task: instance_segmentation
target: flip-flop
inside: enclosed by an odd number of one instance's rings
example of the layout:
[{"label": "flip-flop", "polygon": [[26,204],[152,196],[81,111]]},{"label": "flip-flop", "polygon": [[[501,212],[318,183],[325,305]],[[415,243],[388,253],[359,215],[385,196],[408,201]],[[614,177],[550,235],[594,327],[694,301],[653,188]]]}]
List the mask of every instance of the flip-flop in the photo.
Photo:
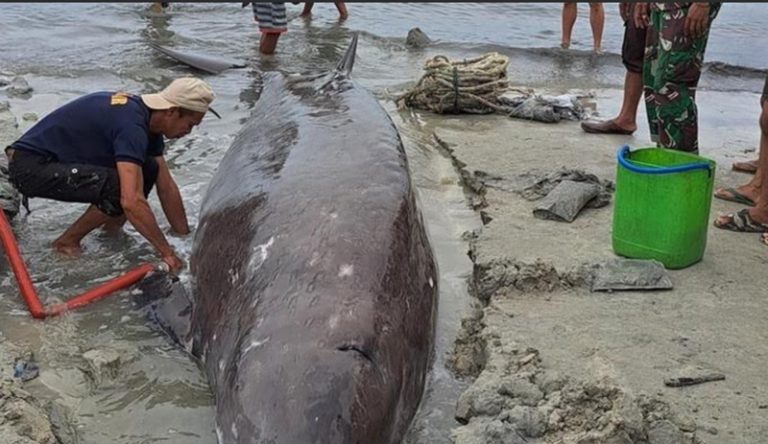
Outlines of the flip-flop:
[{"label": "flip-flop", "polygon": [[743,209],[735,213],[729,213],[724,216],[730,218],[730,221],[722,224],[718,224],[716,219],[714,223],[715,227],[736,232],[745,232],[764,233],[768,232],[768,224],[764,224],[754,221],[750,215],[748,209]]},{"label": "flip-flop", "polygon": [[734,171],[754,174],[757,170],[757,160],[752,161],[742,162],[734,162],[732,165],[732,170]]},{"label": "flip-flop", "polygon": [[[715,191],[714,197],[722,200],[734,202],[749,206],[755,206],[755,202],[751,199],[738,192],[735,188],[722,188]],[[731,196],[718,195],[718,192],[727,192]]]},{"label": "flip-flop", "polygon": [[612,118],[611,120],[601,121],[586,121],[581,123],[581,127],[586,133],[601,134],[610,134],[631,135],[634,131],[629,130],[619,127]]}]

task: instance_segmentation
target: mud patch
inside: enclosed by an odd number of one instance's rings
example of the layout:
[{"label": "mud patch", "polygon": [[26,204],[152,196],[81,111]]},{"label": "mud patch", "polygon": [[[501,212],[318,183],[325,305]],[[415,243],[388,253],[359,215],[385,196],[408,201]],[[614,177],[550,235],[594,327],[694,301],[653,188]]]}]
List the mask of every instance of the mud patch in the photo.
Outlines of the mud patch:
[{"label": "mud patch", "polygon": [[14,381],[7,380],[0,382],[0,442],[11,444],[62,444],[75,441],[60,440],[54,431],[55,426],[50,420],[48,411],[55,412],[58,418],[62,415],[60,409],[50,404],[44,405],[30,393],[24,390]]},{"label": "mud patch", "polygon": [[602,381],[579,381],[546,370],[538,350],[504,343],[490,331],[484,334],[489,348],[489,359],[484,369],[473,384],[458,400],[455,417],[463,425],[453,430],[452,437],[456,444],[522,443],[531,442],[588,444],[608,443],[621,444],[644,443],[663,444],[698,443],[695,424],[692,419],[678,417],[672,414],[668,404],[652,396],[642,394],[635,396],[610,383]]},{"label": "mud patch", "polygon": [[470,246],[470,257],[476,262],[473,272],[472,292],[478,299],[487,304],[493,296],[508,297],[517,292],[551,292],[557,290],[570,288],[585,283],[584,269],[558,271],[552,263],[540,259],[532,263],[527,263],[508,258],[500,259],[478,264],[476,260],[475,246],[474,241]]},{"label": "mud patch", "polygon": [[480,310],[474,310],[472,314],[463,319],[454,346],[454,350],[447,360],[448,367],[459,377],[477,377],[481,372],[485,366],[486,357],[485,352],[485,343],[481,335],[482,330],[485,326],[483,322],[483,312]]}]

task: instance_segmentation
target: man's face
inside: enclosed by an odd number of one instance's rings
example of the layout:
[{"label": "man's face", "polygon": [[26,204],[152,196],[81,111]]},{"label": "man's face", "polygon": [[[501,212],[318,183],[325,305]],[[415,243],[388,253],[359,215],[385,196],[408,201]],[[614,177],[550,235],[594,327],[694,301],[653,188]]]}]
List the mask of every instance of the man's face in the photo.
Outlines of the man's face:
[{"label": "man's face", "polygon": [[173,108],[169,110],[166,121],[165,129],[163,133],[165,137],[173,139],[182,137],[190,133],[195,126],[199,125],[204,116],[204,113],[189,111],[183,111],[179,108]]}]

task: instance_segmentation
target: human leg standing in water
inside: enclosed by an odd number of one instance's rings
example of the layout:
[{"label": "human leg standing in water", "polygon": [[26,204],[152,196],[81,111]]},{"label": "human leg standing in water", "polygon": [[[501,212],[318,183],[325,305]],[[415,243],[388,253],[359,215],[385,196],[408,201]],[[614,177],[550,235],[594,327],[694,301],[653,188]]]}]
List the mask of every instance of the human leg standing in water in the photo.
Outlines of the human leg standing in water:
[{"label": "human leg standing in water", "polygon": [[[590,3],[590,21],[593,37],[593,50],[598,53],[602,52],[601,43],[605,17],[603,6],[601,3]],[[562,17],[562,25],[561,48],[566,49],[570,48],[572,31],[578,14],[577,6],[577,2],[567,2],[563,4]]]},{"label": "human leg standing in water", "polygon": [[[340,20],[345,20],[348,16],[348,12],[344,2],[334,2],[338,12],[339,12],[339,16]],[[304,7],[299,17],[307,17],[311,15],[311,12],[315,2],[305,2]]]},{"label": "human leg standing in water", "polygon": [[590,10],[590,22],[593,38],[593,51],[596,53],[602,53],[602,37],[605,20],[605,15],[602,3],[592,2],[589,4]]},{"label": "human leg standing in water", "polygon": [[252,3],[252,7],[255,21],[257,22],[261,33],[259,50],[261,54],[269,55],[274,54],[280,35],[287,31],[287,19],[285,2],[271,2],[269,3]]},{"label": "human leg standing in water", "polygon": [[570,47],[572,31],[577,17],[577,4],[574,2],[567,2],[563,4],[562,17],[561,25],[562,23],[561,48],[566,49]]}]

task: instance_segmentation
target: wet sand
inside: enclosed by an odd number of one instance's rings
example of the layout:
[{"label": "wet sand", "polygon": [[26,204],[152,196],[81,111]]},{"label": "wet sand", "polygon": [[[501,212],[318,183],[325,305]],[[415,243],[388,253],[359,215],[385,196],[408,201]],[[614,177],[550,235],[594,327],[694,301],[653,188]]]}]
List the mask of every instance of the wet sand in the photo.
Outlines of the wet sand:
[{"label": "wet sand", "polygon": [[[457,442],[512,442],[516,439],[575,442],[605,442],[612,432],[621,440],[620,430],[657,435],[694,433],[702,442],[758,442],[768,432],[759,420],[765,400],[765,330],[759,322],[767,315],[758,290],[765,287],[760,273],[766,251],[754,235],[727,233],[711,228],[706,259],[692,268],[672,273],[676,289],[671,292],[592,294],[581,288],[569,288],[564,277],[572,267],[612,256],[610,249],[611,206],[583,212],[573,224],[542,221],[530,215],[535,202],[525,201],[515,192],[527,184],[521,173],[550,172],[562,166],[582,168],[607,180],[615,177],[615,149],[622,143],[643,147],[648,141],[642,110],[636,137],[586,135],[572,121],[553,125],[518,121],[499,116],[440,116],[418,113],[410,117],[384,102],[402,134],[441,271],[441,298],[434,370],[408,443]],[[16,353],[25,348],[37,350],[44,366],[40,377],[26,386],[42,400],[57,399],[70,410],[83,442],[209,442],[213,439],[212,400],[199,370],[186,356],[148,329],[124,299],[112,298],[93,308],[42,324],[29,319],[10,290],[0,295],[5,312],[1,314],[0,361],[4,378]],[[88,237],[88,255],[75,264],[63,264],[51,255],[46,245],[83,209],[35,199],[34,210],[17,229],[38,284],[46,294],[61,297],[152,255],[134,229],[118,240]],[[201,130],[172,146],[172,168],[189,203],[190,222],[196,224],[198,203],[218,160],[253,104],[239,94],[258,83],[235,70],[211,79],[219,95],[217,108],[228,111],[222,121],[208,121]],[[731,160],[752,159],[758,138],[756,93],[703,91],[699,94],[702,152],[718,161],[717,184],[737,185],[749,177],[729,170]],[[519,83],[539,88],[564,85],[596,90],[599,112],[611,117],[619,106],[620,92],[613,88],[623,71],[616,57],[583,58],[552,50],[531,54],[507,49],[513,59],[509,74]],[[40,115],[87,90],[117,86],[140,91],[144,81],[99,75],[70,78],[31,74],[26,76],[36,89],[31,98],[10,100],[22,130],[34,123],[20,118],[27,111]],[[427,51],[402,54],[383,75],[375,63],[388,49],[363,53],[358,68],[368,87],[382,97],[384,88],[396,89],[419,78],[422,60],[437,53],[469,57],[490,48],[439,44]],[[122,358],[120,377],[97,387],[80,370],[83,353],[93,348],[118,351]],[[682,389],[666,389],[661,380],[685,364],[712,367],[726,375],[726,380]],[[701,85],[723,88],[762,85],[762,75],[746,79],[728,75],[724,84],[717,75],[705,75]],[[455,360],[471,376],[457,382],[445,364],[456,335],[462,349]],[[483,318],[469,318],[459,332],[460,318],[474,305],[483,307]],[[711,214],[740,207],[715,200]],[[181,252],[188,253],[191,240],[170,239]],[[5,273],[2,288],[15,288],[11,275]],[[466,283],[477,299],[468,301]],[[469,423],[462,428],[453,415]],[[476,230],[481,218],[490,222]]]},{"label": "wet sand", "polygon": [[[476,190],[487,224],[476,232],[469,251],[475,267],[470,286],[484,307],[463,335],[455,361],[461,370],[478,376],[457,403],[457,417],[468,424],[453,430],[456,443],[519,442],[502,437],[517,434],[521,442],[647,442],[762,443],[768,431],[764,418],[768,401],[765,372],[768,351],[764,294],[768,279],[762,271],[768,249],[759,243],[757,234],[733,233],[710,227],[704,260],[689,268],[670,272],[675,288],[670,291],[594,293],[572,281],[572,271],[581,265],[612,258],[611,243],[612,205],[598,209],[585,209],[572,224],[537,219],[531,214],[535,204],[516,193],[530,183],[525,173],[548,173],[563,167],[583,169],[603,179],[615,180],[615,150],[624,143],[634,147],[650,146],[642,107],[639,130],[632,136],[588,135],[574,122],[547,125],[491,116],[430,118],[435,134],[451,152],[467,183]],[[715,186],[739,185],[750,177],[729,171],[731,161],[752,158],[759,139],[757,94],[702,91],[699,96],[701,153],[718,161]],[[662,381],[689,367],[725,374],[725,380],[680,388],[666,387]],[[605,90],[598,93],[598,110],[605,116],[613,116],[620,101],[620,91]],[[720,212],[739,210],[738,205],[714,199],[710,221]]]}]

